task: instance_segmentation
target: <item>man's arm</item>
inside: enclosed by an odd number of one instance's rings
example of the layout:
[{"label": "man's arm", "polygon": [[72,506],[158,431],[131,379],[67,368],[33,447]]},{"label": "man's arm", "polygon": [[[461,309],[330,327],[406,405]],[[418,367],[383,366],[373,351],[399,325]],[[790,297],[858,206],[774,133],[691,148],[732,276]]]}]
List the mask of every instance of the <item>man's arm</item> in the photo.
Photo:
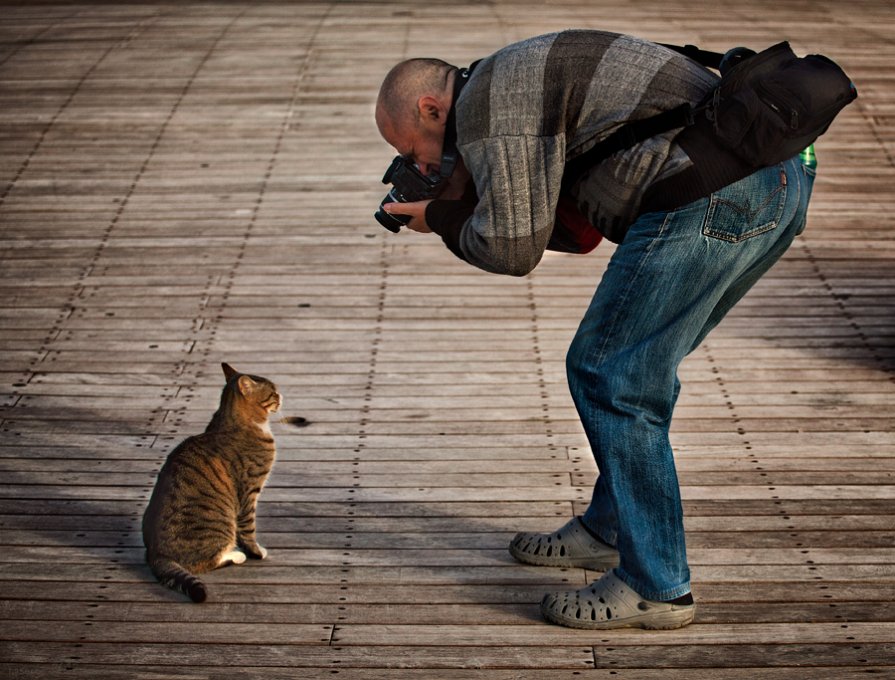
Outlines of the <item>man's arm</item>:
[{"label": "man's arm", "polygon": [[526,275],[539,263],[552,233],[564,165],[564,145],[562,137],[515,135],[486,138],[464,145],[460,150],[475,184],[477,199],[475,203],[468,200],[452,201],[434,200],[426,206],[424,212],[427,227],[442,237],[449,249],[466,261],[486,271],[517,276]]}]

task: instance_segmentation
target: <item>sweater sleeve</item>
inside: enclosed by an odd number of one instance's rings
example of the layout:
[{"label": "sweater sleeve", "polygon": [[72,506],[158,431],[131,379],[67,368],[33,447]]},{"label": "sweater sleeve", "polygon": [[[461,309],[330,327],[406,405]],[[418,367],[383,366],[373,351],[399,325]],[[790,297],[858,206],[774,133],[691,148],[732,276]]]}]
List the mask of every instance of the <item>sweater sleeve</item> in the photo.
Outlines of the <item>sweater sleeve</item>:
[{"label": "sweater sleeve", "polygon": [[475,211],[476,201],[434,199],[426,209],[426,223],[432,231],[439,235],[446,246],[456,256],[465,261],[466,257],[460,249],[460,234],[463,230],[463,226]]},{"label": "sweater sleeve", "polygon": [[452,211],[436,205],[432,211],[436,224],[430,223],[430,227],[443,238],[450,249],[472,265],[489,272],[518,276],[525,276],[538,264],[548,243],[553,229],[564,164],[564,141],[562,137],[544,137],[528,135],[508,135],[480,139],[462,146],[460,151],[475,183],[478,200],[472,213],[467,218],[469,208],[457,206]]},{"label": "sweater sleeve", "polygon": [[457,200],[436,199],[430,202],[426,210],[426,222],[434,233],[438,234],[451,252],[459,258],[465,261],[466,259],[459,246],[460,234],[464,225],[474,212],[478,199],[474,182],[470,180],[466,185],[463,196]]}]

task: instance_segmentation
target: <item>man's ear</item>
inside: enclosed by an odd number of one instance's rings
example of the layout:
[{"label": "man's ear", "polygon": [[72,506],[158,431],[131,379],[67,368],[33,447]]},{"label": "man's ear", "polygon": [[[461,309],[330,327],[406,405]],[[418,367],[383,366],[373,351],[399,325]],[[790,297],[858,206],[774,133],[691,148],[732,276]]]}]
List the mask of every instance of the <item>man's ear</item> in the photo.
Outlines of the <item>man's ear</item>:
[{"label": "man's ear", "polygon": [[427,122],[442,122],[446,117],[446,113],[441,103],[436,97],[429,95],[423,95],[418,100],[417,104],[421,120]]}]

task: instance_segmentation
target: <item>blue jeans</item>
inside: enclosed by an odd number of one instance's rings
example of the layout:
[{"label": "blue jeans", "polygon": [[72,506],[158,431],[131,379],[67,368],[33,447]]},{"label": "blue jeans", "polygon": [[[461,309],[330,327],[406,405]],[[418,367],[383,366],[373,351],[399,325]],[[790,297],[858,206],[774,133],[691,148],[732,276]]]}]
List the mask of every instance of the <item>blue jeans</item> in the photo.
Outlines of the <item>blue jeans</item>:
[{"label": "blue jeans", "polygon": [[669,437],[670,422],[680,387],[676,370],[685,356],[695,349],[740,298],[779,259],[804,227],[814,173],[796,158],[758,172],[711,195],[673,211],[639,216],[613,255],[567,354],[567,370],[570,389],[599,469],[592,502],[583,516],[584,523],[608,544],[616,546],[621,556],[617,575],[647,600],[669,600],[690,593],[680,492]]}]

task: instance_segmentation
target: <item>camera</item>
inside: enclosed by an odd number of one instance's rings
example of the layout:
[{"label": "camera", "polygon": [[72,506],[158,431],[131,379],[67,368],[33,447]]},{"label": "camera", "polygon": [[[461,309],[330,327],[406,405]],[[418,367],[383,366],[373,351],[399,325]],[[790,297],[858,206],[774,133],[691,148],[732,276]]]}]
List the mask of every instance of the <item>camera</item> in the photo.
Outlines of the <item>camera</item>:
[{"label": "camera", "polygon": [[404,203],[416,202],[435,197],[439,193],[446,178],[438,175],[424,176],[408,157],[396,156],[383,177],[382,182],[393,186],[381,203],[379,208],[374,214],[375,219],[384,227],[390,231],[396,233],[400,230],[401,226],[406,225],[411,219],[410,215],[392,214],[385,211],[382,206],[387,203],[399,202]]}]

